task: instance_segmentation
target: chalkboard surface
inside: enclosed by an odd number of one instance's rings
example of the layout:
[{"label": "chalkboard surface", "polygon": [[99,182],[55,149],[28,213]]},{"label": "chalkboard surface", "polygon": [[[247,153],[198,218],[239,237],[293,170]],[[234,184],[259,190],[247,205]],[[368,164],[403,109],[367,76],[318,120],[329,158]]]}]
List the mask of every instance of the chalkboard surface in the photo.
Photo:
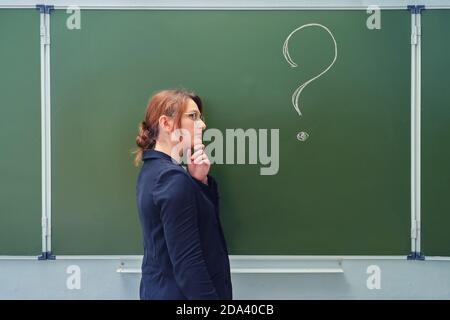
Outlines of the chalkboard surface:
[{"label": "chalkboard surface", "polygon": [[[261,164],[214,164],[211,173],[219,182],[222,220],[230,254],[288,254],[407,255],[410,249],[410,13],[406,11],[383,11],[381,30],[371,30],[366,27],[367,13],[363,11],[152,11],[82,10],[81,29],[67,29],[68,14],[62,9],[52,13],[51,93],[52,97],[52,220],[53,250],[55,254],[142,254],[142,246],[135,199],[135,183],[138,169],[132,167],[132,151],[138,122],[142,120],[147,100],[151,94],[160,89],[181,87],[194,90],[204,99],[206,121],[209,128],[225,129],[279,129],[279,167],[276,175],[260,175]],[[336,61],[326,73],[305,87],[298,99],[301,117],[290,98],[298,87],[331,65],[335,53],[332,37],[323,27],[313,26],[297,31],[289,40],[289,56],[299,67],[291,67],[283,52],[283,45],[290,34],[298,28],[311,23],[320,24],[328,29],[336,41],[337,51]],[[298,132],[305,132],[310,136],[304,142],[297,139]]]},{"label": "chalkboard surface", "polygon": [[425,255],[444,256],[450,256],[450,204],[449,200],[450,172],[450,151],[449,147],[450,135],[450,94],[448,77],[450,73],[450,43],[448,35],[450,28],[450,10],[428,10],[423,12],[422,23],[422,144],[422,250]]},{"label": "chalkboard surface", "polygon": [[1,150],[0,161],[0,255],[37,255],[41,253],[41,150],[40,65],[39,28],[39,15],[36,10],[26,9],[0,9],[0,40],[1,44],[0,55],[0,143]]}]

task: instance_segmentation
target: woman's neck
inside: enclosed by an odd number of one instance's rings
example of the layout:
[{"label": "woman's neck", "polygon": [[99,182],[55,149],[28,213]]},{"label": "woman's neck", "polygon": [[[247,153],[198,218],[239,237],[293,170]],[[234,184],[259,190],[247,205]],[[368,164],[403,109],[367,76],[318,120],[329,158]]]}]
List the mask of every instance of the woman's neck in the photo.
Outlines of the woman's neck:
[{"label": "woman's neck", "polygon": [[180,163],[181,159],[181,156],[176,152],[171,152],[176,149],[172,146],[156,141],[156,143],[154,149],[154,150],[165,153],[177,161],[177,163]]}]

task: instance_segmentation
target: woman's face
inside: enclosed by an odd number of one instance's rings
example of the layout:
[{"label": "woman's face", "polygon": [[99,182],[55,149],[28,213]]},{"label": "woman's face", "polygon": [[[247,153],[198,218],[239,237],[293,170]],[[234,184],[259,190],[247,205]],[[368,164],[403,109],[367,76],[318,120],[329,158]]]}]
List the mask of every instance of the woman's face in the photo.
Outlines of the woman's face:
[{"label": "woman's face", "polygon": [[[191,99],[189,99],[188,105],[182,117],[181,125],[183,136],[182,146],[183,150],[187,150],[188,148],[192,148],[196,145],[202,143],[202,131],[206,128],[206,124],[199,118],[201,114],[196,103]],[[185,137],[187,133],[190,137]]]}]

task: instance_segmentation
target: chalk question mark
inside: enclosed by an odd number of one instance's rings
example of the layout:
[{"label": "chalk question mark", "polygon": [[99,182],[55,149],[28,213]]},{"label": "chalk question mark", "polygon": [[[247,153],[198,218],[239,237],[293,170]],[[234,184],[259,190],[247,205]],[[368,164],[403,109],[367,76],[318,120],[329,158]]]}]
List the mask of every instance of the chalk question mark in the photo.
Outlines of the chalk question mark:
[{"label": "chalk question mark", "polygon": [[[334,56],[333,60],[329,66],[319,74],[300,85],[294,92],[292,96],[292,103],[294,108],[301,117],[302,115],[299,106],[299,97],[303,90],[308,84],[317,79],[329,70],[334,64],[337,58],[337,44],[335,39],[331,31],[326,27],[320,24],[316,23],[310,23],[301,26],[294,30],[289,35],[286,39],[283,45],[283,53],[284,57],[291,67],[296,67],[298,66],[292,59],[289,54],[288,45],[290,39],[294,33],[302,29],[309,27],[319,27],[323,29],[328,32],[332,39],[334,44]],[[300,132],[297,136],[298,139],[303,141],[308,138],[308,134],[304,132]]]}]

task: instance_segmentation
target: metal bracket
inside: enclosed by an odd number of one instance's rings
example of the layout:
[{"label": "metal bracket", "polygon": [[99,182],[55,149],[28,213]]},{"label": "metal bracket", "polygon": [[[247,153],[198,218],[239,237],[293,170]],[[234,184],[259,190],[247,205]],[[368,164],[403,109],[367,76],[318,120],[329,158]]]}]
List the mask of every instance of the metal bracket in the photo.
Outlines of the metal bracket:
[{"label": "metal bracket", "polygon": [[421,11],[424,10],[425,10],[425,5],[407,5],[407,11],[408,9],[411,13],[412,14],[421,14]]},{"label": "metal bracket", "polygon": [[54,10],[54,6],[53,5],[37,4],[35,8],[41,12],[39,13],[50,14],[51,9],[52,10]]},{"label": "metal bracket", "polygon": [[50,252],[42,252],[41,256],[38,257],[38,260],[55,260],[56,258],[56,256],[52,254],[51,250]]},{"label": "metal bracket", "polygon": [[412,252],[407,256],[407,260],[414,260],[425,261],[425,256],[420,252]]},{"label": "metal bracket", "polygon": [[[46,46],[50,45],[50,36],[47,31],[47,29],[45,25],[41,25],[40,30],[40,35],[42,39],[42,43]],[[39,4],[35,6],[37,7],[36,8],[42,15],[42,13],[46,14],[50,14],[50,11],[54,9],[54,6],[52,5],[48,5]]]}]

